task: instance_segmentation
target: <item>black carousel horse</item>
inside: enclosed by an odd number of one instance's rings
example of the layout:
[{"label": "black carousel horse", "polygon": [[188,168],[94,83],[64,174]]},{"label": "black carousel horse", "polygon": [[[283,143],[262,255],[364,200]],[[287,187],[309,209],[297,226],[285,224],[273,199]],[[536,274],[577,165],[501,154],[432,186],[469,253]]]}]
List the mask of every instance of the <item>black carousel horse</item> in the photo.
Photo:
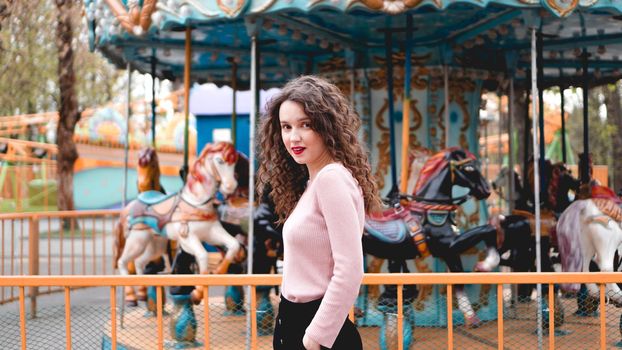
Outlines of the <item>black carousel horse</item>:
[{"label": "black carousel horse", "polygon": [[[536,271],[535,219],[533,161],[529,161],[528,173],[526,184],[517,173],[513,171],[514,181],[513,197],[514,207],[512,214],[501,216],[496,222],[500,230],[504,232],[505,241],[500,253],[510,250],[511,254],[505,264],[517,272],[531,272]],[[541,172],[543,181],[540,203],[541,211],[541,237],[540,242],[541,272],[554,272],[556,241],[555,231],[557,220],[561,214],[572,202],[569,195],[570,191],[578,192],[580,184],[579,180],[573,176],[563,163],[552,163],[547,159]],[[493,187],[505,201],[509,201],[510,197],[504,189],[504,185],[508,184],[509,169],[504,167],[493,183]],[[518,287],[518,302],[529,301],[534,285],[521,283]],[[564,309],[556,297],[556,309],[555,322],[556,326],[561,326],[564,321]],[[548,309],[545,299],[543,313],[545,321],[543,327],[548,327]],[[548,296],[548,288],[543,288],[543,294]],[[577,314],[586,312],[579,310]]]},{"label": "black carousel horse", "polygon": [[[400,261],[425,256],[429,254],[442,259],[446,264],[450,272],[464,272],[460,255],[480,242],[485,242],[487,257],[476,264],[474,271],[490,271],[498,265],[500,259],[497,250],[497,229],[491,225],[484,225],[458,233],[455,224],[455,210],[471,196],[479,200],[487,198],[491,193],[487,182],[480,171],[478,162],[473,154],[458,148],[449,148],[429,158],[422,170],[414,190],[414,195],[406,197],[410,200],[406,206],[395,202],[394,207],[377,216],[368,217],[363,238],[364,251],[376,257]],[[462,286],[456,286],[455,292],[459,308],[463,314],[467,327],[478,327],[480,322]],[[460,186],[469,189],[467,196],[455,197],[451,193],[454,186]],[[389,272],[401,272],[405,264],[389,263]],[[408,298],[414,298],[414,293],[404,292],[405,302],[409,302]],[[382,296],[395,298],[387,295],[388,288]]]}]

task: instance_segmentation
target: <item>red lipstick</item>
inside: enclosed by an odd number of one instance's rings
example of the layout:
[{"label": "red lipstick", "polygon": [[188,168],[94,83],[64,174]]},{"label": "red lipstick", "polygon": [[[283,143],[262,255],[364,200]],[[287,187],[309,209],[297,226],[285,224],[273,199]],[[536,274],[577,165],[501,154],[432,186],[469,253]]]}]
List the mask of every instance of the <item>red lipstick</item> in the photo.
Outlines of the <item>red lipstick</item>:
[{"label": "red lipstick", "polygon": [[292,151],[295,155],[299,155],[303,153],[305,149],[305,147],[291,147]]}]

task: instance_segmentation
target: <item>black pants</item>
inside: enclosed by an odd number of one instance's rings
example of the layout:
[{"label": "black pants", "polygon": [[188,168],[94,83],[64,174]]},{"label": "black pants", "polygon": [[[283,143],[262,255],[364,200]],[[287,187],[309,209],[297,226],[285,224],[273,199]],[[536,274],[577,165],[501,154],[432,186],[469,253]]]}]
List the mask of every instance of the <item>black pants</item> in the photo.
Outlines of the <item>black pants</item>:
[{"label": "black pants", "polygon": [[[274,334],[273,343],[274,350],[305,350],[302,340],[306,330],[316,313],[322,300],[320,299],[306,303],[293,303],[281,296]],[[362,343],[361,338],[354,324],[347,317],[331,350],[362,350]],[[324,346],[320,349],[327,349]]]}]

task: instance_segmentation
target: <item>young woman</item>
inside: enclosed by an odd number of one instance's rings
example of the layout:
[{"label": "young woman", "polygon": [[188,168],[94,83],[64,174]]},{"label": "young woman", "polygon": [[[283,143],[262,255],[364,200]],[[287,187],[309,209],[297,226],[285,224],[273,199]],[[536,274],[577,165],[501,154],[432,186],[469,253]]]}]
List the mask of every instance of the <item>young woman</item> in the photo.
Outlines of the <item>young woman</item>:
[{"label": "young woman", "polygon": [[345,97],[336,86],[318,77],[304,76],[288,82],[279,95],[269,102],[260,130],[261,161],[258,176],[259,192],[268,191],[275,204],[276,213],[283,225],[284,265],[281,298],[275,329],[273,344],[275,349],[362,349],[361,339],[355,326],[347,317],[358,293],[363,274],[363,256],[361,240],[366,212],[378,207],[380,202],[365,151],[357,139],[360,119]]}]

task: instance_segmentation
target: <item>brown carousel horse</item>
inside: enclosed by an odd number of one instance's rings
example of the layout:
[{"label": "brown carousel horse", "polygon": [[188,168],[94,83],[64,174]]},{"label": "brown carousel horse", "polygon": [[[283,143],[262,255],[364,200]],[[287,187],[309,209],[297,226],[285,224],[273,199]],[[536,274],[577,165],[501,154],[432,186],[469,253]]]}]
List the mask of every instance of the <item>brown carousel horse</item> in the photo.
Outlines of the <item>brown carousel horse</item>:
[{"label": "brown carousel horse", "polygon": [[[232,144],[227,142],[222,142],[215,144],[207,144],[191,168],[185,186],[177,193],[166,196],[154,191],[141,193],[137,199],[129,203],[121,212],[118,238],[122,235],[126,240],[118,261],[118,266],[121,274],[127,275],[129,262],[134,261],[137,274],[142,274],[147,263],[153,259],[162,256],[166,250],[167,239],[176,240],[183,250],[195,257],[200,273],[208,274],[208,254],[201,242],[205,242],[214,246],[223,246],[227,249],[225,256],[215,273],[226,273],[230,263],[239,259],[238,253],[241,251],[239,242],[226,231],[219,222],[215,207],[216,193],[219,189],[223,195],[227,196],[234,192],[237,186],[234,170],[238,155]],[[201,302],[203,295],[203,286],[197,286],[191,294],[194,303]]]},{"label": "brown carousel horse", "polygon": [[[139,193],[150,191],[156,191],[166,195],[166,193],[160,182],[160,170],[158,158],[156,151],[150,147],[141,149],[138,156],[137,175],[137,187]],[[135,294],[133,287],[125,286],[125,303],[129,306],[137,306],[137,301],[147,301],[147,286],[140,286]],[[164,256],[156,258],[148,263],[145,269],[145,274],[155,274],[170,268],[171,254],[165,254]],[[124,231],[118,226],[122,223],[119,221],[115,230],[115,241],[113,249],[113,268],[117,269],[117,260],[125,244],[125,237],[121,233]],[[132,261],[128,267],[129,274],[136,274],[134,263]],[[148,310],[152,306],[148,304]]]}]

